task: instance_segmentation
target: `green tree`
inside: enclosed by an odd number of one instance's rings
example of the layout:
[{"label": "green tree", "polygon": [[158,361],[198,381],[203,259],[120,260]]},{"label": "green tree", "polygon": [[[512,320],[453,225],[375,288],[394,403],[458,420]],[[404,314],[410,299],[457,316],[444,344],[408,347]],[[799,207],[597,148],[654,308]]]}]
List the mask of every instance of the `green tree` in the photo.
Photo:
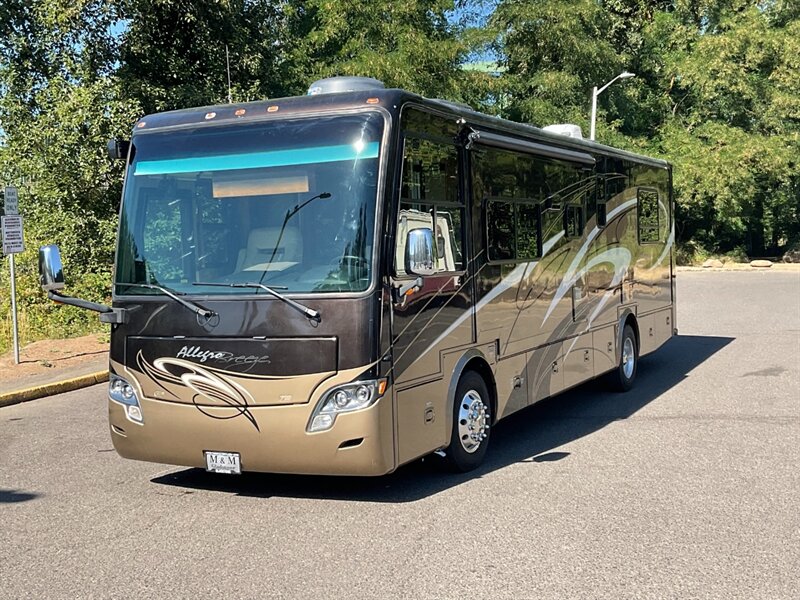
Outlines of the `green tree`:
[{"label": "green tree", "polygon": [[588,129],[589,92],[593,86],[614,76],[621,70],[623,63],[609,37],[610,21],[608,15],[596,0],[550,0],[542,2],[503,0],[495,12],[491,22],[497,33],[497,50],[502,56],[501,62],[505,68],[504,84],[509,100],[506,113],[510,118],[527,122],[540,126],[561,122],[576,122]]},{"label": "green tree", "polygon": [[308,83],[318,78],[339,75],[367,75],[381,80],[389,87],[400,87],[431,97],[480,102],[490,79],[486,74],[461,70],[461,66],[477,42],[476,38],[463,35],[466,29],[464,24],[450,18],[456,8],[469,11],[470,3],[447,0],[397,2],[393,0],[377,0],[370,2],[350,2],[338,0],[310,0],[291,3],[295,42],[291,50],[292,61],[296,66],[299,80]]},{"label": "green tree", "polygon": [[[116,213],[121,186],[121,165],[110,162],[104,151],[107,139],[128,130],[139,109],[136,105],[119,101],[113,71],[116,58],[111,30],[118,19],[112,6],[98,0],[38,0],[31,2],[9,2],[2,4],[0,59],[0,181],[20,186],[20,210],[25,218],[26,251],[17,257],[18,289],[23,339],[71,334],[97,327],[96,317],[78,309],[55,306],[38,289],[37,248],[42,243],[60,243],[72,292],[99,301],[107,297],[112,263]],[[9,333],[9,297],[0,295],[0,350],[8,345]],[[0,289],[8,290],[8,271],[0,268]]]},{"label": "green tree", "polygon": [[708,250],[722,252],[743,248],[752,254],[778,253],[798,241],[800,223],[798,203],[798,127],[800,115],[799,23],[797,3],[779,0],[502,0],[492,20],[507,71],[503,84],[509,98],[507,116],[540,125],[570,120],[587,128],[591,89],[626,69],[636,73],[636,78],[610,88],[599,98],[598,139],[606,143],[663,157],[674,162],[678,218],[684,241],[692,239]]},{"label": "green tree", "polygon": [[231,94],[234,101],[246,101],[286,95],[297,90],[292,66],[286,59],[289,44],[287,2],[264,0],[122,0],[121,11],[127,25],[121,37],[119,77],[124,96],[138,101],[146,113],[227,102],[228,93],[228,57],[230,62]]},{"label": "green tree", "polygon": [[783,19],[783,7],[778,3],[731,2],[724,11],[716,7],[712,29],[699,29],[672,53],[666,54],[665,69],[671,76],[668,94],[673,103],[671,118],[664,123],[659,145],[676,163],[676,183],[680,192],[678,198],[687,236],[698,239],[709,249],[723,252],[741,245],[752,255],[777,254],[800,239],[800,215],[797,167],[800,156],[800,74],[797,57],[800,50],[800,21]]}]

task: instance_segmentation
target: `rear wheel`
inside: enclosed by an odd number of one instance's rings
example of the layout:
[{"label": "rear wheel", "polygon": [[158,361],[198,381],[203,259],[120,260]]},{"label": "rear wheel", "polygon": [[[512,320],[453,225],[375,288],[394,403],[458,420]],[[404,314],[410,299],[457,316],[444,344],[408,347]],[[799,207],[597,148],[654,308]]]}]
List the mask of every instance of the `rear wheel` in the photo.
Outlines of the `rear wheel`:
[{"label": "rear wheel", "polygon": [[462,375],[456,390],[451,438],[450,444],[445,451],[446,458],[451,469],[458,472],[464,472],[476,469],[482,462],[488,449],[491,420],[491,402],[486,384],[482,377],[473,371],[468,371]]},{"label": "rear wheel", "polygon": [[611,383],[613,388],[620,392],[626,392],[632,388],[637,373],[639,356],[637,340],[632,326],[627,323],[624,327],[622,339],[619,364],[615,371],[611,372]]}]

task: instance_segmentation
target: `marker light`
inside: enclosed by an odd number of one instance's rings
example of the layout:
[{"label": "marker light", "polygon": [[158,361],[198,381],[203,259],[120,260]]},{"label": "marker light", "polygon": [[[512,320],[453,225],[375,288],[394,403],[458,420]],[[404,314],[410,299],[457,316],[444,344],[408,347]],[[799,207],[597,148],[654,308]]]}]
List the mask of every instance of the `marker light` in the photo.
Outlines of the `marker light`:
[{"label": "marker light", "polygon": [[338,414],[351,411],[361,410],[370,406],[385,393],[387,385],[386,378],[377,380],[370,380],[358,381],[333,388],[324,395],[317,405],[307,428],[307,432],[316,432],[328,430],[332,427]]}]

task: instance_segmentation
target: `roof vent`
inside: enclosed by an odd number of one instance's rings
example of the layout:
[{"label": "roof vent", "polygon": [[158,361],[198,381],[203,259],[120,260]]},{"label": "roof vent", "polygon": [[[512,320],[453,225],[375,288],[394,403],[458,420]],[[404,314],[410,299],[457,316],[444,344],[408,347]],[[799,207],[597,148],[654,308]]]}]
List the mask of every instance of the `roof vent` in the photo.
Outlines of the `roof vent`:
[{"label": "roof vent", "polygon": [[358,91],[384,89],[385,85],[380,81],[376,79],[368,77],[348,76],[338,76],[318,80],[311,84],[307,91],[307,95],[312,95]]},{"label": "roof vent", "polygon": [[556,124],[552,125],[549,125],[543,128],[544,131],[579,139],[583,138],[580,126],[573,124]]}]

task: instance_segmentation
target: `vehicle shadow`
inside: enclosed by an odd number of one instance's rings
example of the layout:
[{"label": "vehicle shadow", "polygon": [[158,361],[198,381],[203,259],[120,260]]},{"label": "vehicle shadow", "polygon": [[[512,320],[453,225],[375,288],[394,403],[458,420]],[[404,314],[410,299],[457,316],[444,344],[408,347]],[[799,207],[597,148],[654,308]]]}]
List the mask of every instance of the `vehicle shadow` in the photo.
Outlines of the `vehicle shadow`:
[{"label": "vehicle shadow", "polygon": [[4,504],[19,503],[29,501],[39,497],[40,494],[9,489],[4,489],[0,488],[0,504]]},{"label": "vehicle shadow", "polygon": [[670,389],[681,383],[693,369],[733,341],[731,337],[679,336],[673,338],[655,353],[641,359],[635,389],[623,394],[606,391],[602,380],[589,382],[560,395],[527,408],[503,420],[493,429],[491,445],[484,464],[477,470],[464,474],[454,474],[445,472],[438,457],[430,456],[407,465],[388,475],[375,478],[287,475],[248,473],[238,476],[212,474],[200,469],[186,469],[151,479],[153,483],[187,489],[201,489],[254,497],[293,497],[376,502],[414,502],[518,462],[540,463],[557,461],[568,457],[570,453],[551,451],[568,443],[598,431],[610,423],[628,418]]}]

